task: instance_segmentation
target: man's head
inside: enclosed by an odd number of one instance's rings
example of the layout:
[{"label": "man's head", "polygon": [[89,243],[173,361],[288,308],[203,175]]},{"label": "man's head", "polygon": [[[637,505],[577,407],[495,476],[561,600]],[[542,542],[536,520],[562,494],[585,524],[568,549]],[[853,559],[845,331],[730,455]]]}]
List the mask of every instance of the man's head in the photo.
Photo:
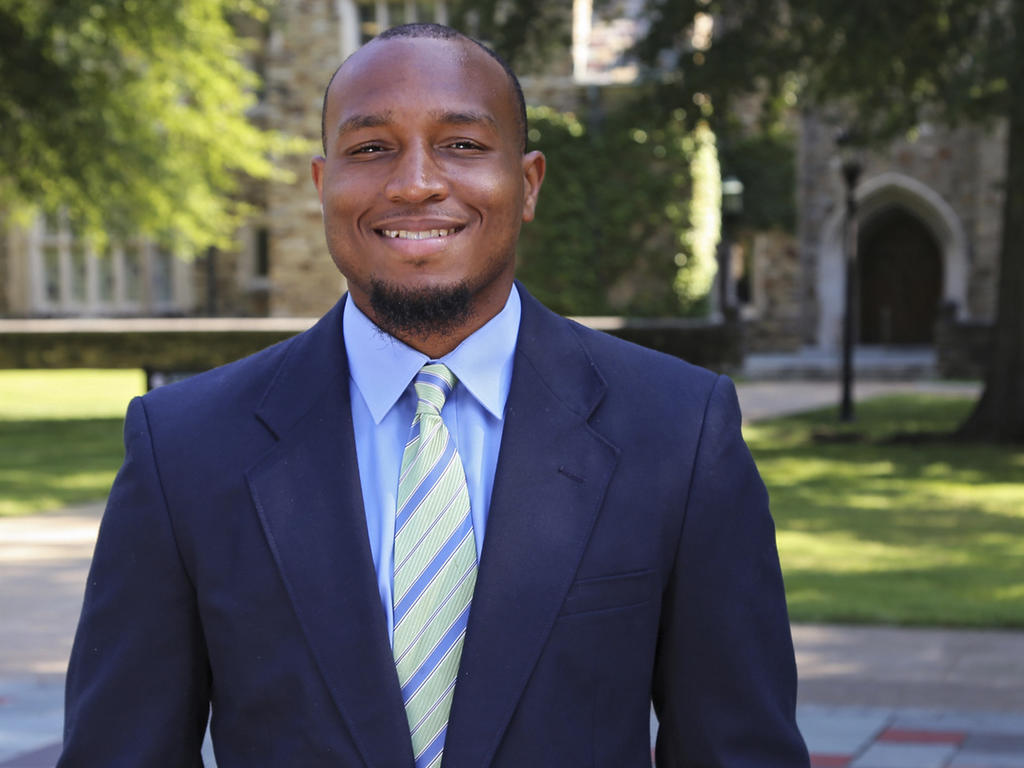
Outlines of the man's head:
[{"label": "man's head", "polygon": [[434,357],[446,352],[501,309],[513,281],[516,242],[522,222],[532,219],[545,164],[540,152],[524,153],[525,117],[517,81],[504,64],[484,47],[449,28],[432,25],[411,25],[390,30],[355,53],[336,71],[325,97],[323,122],[324,156],[313,159],[312,173],[323,207],[328,247],[335,262],[348,279],[351,298],[378,326]]},{"label": "man's head", "polygon": [[[523,153],[527,152],[527,116],[525,99],[520,82],[509,64],[492,49],[450,27],[433,23],[415,23],[393,27],[377,36],[376,41],[397,38],[425,38],[467,41],[477,46],[500,65],[506,74],[518,105],[518,117],[522,143]],[[339,66],[332,75],[324,92],[322,105],[321,128],[322,148],[326,155],[326,118],[328,95],[335,78],[343,65]]]}]

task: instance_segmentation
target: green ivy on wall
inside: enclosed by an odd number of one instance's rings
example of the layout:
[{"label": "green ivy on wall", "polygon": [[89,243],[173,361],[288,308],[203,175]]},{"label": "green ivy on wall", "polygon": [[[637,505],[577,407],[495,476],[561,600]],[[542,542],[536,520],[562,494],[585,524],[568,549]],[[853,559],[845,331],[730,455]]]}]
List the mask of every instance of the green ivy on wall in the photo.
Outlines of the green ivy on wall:
[{"label": "green ivy on wall", "polygon": [[785,126],[774,125],[752,133],[737,125],[727,125],[724,130],[718,127],[718,154],[723,176],[736,176],[744,184],[742,226],[749,230],[779,230],[794,234],[796,226],[796,135]]},{"label": "green ivy on wall", "polygon": [[529,108],[530,145],[545,152],[548,167],[535,221],[524,226],[519,247],[519,277],[545,304],[562,313],[584,315],[678,316],[705,314],[716,268],[715,249],[719,235],[720,176],[714,135],[704,123],[688,129],[681,109],[658,118],[656,111],[638,108],[635,102],[626,102],[590,118],[588,125],[574,114],[545,107]]}]

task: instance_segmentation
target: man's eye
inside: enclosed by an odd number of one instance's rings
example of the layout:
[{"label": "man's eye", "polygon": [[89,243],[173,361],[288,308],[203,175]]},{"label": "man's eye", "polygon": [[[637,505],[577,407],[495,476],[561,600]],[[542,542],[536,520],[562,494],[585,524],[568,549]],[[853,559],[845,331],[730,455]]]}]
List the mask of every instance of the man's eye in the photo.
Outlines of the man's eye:
[{"label": "man's eye", "polygon": [[475,142],[470,140],[463,140],[454,141],[449,143],[448,147],[453,149],[472,150],[479,150],[484,148]]},{"label": "man's eye", "polygon": [[362,145],[352,150],[351,154],[369,154],[383,151],[384,147],[379,144],[365,144],[367,145]]}]

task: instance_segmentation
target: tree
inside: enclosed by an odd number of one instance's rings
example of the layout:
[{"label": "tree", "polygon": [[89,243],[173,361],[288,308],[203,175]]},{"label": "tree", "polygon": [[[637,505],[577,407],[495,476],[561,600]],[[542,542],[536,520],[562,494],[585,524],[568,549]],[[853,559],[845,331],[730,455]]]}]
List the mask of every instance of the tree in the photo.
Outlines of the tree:
[{"label": "tree", "polygon": [[551,60],[568,51],[571,44],[572,3],[555,3],[537,0],[454,0],[450,4],[452,25],[476,38],[482,40],[515,66],[517,72],[551,72]]},{"label": "tree", "polygon": [[[925,120],[944,122],[1007,120],[1009,141],[996,317],[984,393],[960,432],[966,438],[1024,441],[1024,0],[905,0],[889,3],[858,3],[847,0],[648,0],[650,32],[636,50],[651,65],[674,59],[676,76],[662,79],[663,98],[690,110],[726,114],[729,102],[742,94],[761,93],[769,107],[782,102],[843,109],[858,136],[880,143],[912,129]],[[713,23],[714,35],[705,34]]]},{"label": "tree", "polygon": [[244,178],[282,178],[270,156],[298,148],[295,142],[259,128],[250,117],[260,79],[245,63],[249,42],[236,31],[238,24],[258,25],[268,11],[254,0],[0,0],[0,195],[0,211],[65,210],[79,230],[100,237],[140,233],[192,248],[226,243],[248,209],[239,190]]}]

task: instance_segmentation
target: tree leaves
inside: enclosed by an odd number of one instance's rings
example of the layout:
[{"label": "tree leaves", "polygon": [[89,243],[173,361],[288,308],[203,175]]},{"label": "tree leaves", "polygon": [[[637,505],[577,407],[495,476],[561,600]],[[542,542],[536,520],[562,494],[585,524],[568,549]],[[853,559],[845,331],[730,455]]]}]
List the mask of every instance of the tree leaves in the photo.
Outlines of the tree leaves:
[{"label": "tree leaves", "polygon": [[[693,112],[693,94],[704,93],[721,113],[736,98],[755,92],[770,99],[793,85],[791,105],[843,106],[844,121],[866,140],[883,142],[908,131],[925,119],[951,123],[966,119],[980,121],[1008,113],[1007,74],[1014,38],[1003,5],[995,0],[909,0],[897,3],[852,3],[845,0],[648,0],[647,9],[655,20],[647,36],[635,49],[654,71],[671,55],[680,73],[664,91],[673,102]],[[691,38],[697,15],[710,14],[716,23],[712,45],[695,58]]]},{"label": "tree leaves", "polygon": [[0,125],[0,205],[20,211],[65,209],[78,229],[101,240],[110,235],[143,234],[187,249],[227,243],[247,211],[243,179],[286,178],[272,163],[272,156],[306,148],[302,142],[259,128],[251,118],[260,78],[246,66],[247,41],[237,33],[232,20],[262,21],[267,15],[262,6],[243,0],[0,0]]}]

